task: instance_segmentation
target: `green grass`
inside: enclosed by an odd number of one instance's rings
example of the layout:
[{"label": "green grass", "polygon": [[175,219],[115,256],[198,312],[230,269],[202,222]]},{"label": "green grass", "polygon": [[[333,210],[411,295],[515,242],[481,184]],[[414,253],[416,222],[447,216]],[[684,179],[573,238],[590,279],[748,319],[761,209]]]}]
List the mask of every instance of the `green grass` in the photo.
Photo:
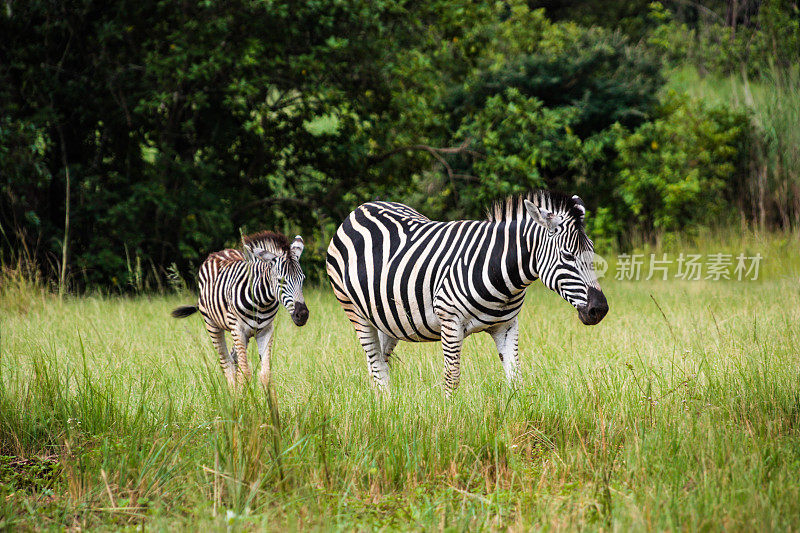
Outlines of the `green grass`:
[{"label": "green grass", "polygon": [[[524,371],[519,390],[509,390],[489,336],[476,334],[465,342],[461,388],[452,400],[445,399],[440,386],[443,365],[439,344],[400,344],[392,367],[393,395],[380,398],[370,389],[363,352],[328,287],[306,289],[311,318],[304,328],[295,328],[284,312],[279,317],[273,367],[275,402],[256,383],[239,395],[228,393],[209,340],[197,316],[178,321],[167,316],[172,307],[191,301],[191,296],[53,298],[28,289],[4,289],[0,344],[0,524],[0,528],[48,529],[61,527],[192,529],[479,529],[658,529],[795,530],[800,528],[800,361],[800,286],[796,235],[743,242],[764,254],[765,278],[756,282],[602,282],[612,310],[604,322],[594,327],[582,326],[567,303],[538,284],[531,288],[521,319],[521,359]],[[692,244],[711,254],[714,239]]]}]

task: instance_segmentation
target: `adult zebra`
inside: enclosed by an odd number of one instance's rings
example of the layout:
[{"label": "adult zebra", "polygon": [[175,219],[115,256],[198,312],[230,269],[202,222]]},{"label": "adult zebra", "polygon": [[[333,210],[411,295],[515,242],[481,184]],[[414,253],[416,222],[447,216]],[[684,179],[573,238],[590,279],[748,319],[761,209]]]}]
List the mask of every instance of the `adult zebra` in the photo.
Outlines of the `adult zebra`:
[{"label": "adult zebra", "polygon": [[355,329],[366,354],[370,373],[380,389],[389,388],[388,360],[398,341],[442,341],[445,363],[445,389],[448,396],[458,387],[460,376],[460,355],[464,337],[485,330],[494,338],[508,381],[515,379],[518,366],[518,316],[528,286],[538,278],[577,309],[580,320],[587,325],[598,324],[608,311],[607,301],[600,288],[593,267],[593,244],[584,231],[585,206],[579,197],[546,191],[536,191],[525,195],[510,197],[494,206],[485,221],[466,220],[451,222],[432,221],[406,205],[390,202],[372,202],[361,205],[340,225],[327,250],[327,271],[335,294]]},{"label": "adult zebra", "polygon": [[[199,273],[199,293],[198,306],[177,307],[171,314],[176,318],[182,318],[200,311],[213,344],[219,354],[220,365],[230,385],[235,384],[237,376],[248,380],[251,374],[247,359],[247,346],[251,337],[255,335],[261,364],[259,379],[266,386],[270,380],[272,343],[275,317],[280,303],[289,311],[295,324],[302,327],[307,321],[309,312],[304,300],[302,285],[305,277],[298,261],[305,246],[299,234],[292,243],[282,234],[265,231],[242,237],[243,251],[230,249],[211,253],[201,266]],[[224,331],[230,331],[235,347],[228,353],[224,335]]]}]

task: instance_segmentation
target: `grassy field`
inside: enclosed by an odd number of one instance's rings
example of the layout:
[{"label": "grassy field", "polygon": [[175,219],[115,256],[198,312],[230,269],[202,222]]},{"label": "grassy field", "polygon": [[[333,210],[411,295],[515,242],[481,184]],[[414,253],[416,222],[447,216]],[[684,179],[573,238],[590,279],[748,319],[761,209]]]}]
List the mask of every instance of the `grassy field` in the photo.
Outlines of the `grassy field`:
[{"label": "grassy field", "polygon": [[193,296],[56,298],[7,279],[3,285],[0,364],[0,528],[90,528],[239,529],[552,529],[650,530],[654,529],[797,530],[800,526],[800,257],[797,237],[777,237],[767,241],[748,241],[746,251],[764,253],[764,278],[756,282],[602,281],[612,310],[600,326],[584,327],[568,304],[538,284],[530,289],[521,320],[522,386],[509,390],[489,336],[479,334],[466,340],[461,387],[452,400],[445,400],[440,384],[443,367],[439,344],[400,344],[392,369],[393,396],[379,398],[370,388],[363,353],[328,287],[306,289],[311,318],[304,328],[295,328],[284,311],[279,317],[273,367],[275,402],[255,382],[239,396],[228,392],[199,317],[175,321],[167,313]]}]

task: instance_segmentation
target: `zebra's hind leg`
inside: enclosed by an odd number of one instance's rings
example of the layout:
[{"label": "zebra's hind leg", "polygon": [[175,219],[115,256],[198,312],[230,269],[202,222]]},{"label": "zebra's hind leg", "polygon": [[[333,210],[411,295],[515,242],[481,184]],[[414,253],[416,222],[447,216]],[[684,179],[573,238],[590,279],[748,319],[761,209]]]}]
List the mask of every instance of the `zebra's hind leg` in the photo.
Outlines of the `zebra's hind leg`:
[{"label": "zebra's hind leg", "polygon": [[387,360],[385,356],[383,334],[376,329],[369,321],[362,317],[354,303],[342,289],[342,283],[336,267],[334,267],[329,256],[327,269],[333,290],[336,297],[353,326],[365,352],[369,371],[375,386],[381,391],[388,393],[390,381]]},{"label": "zebra's hind leg", "polygon": [[230,386],[235,385],[235,378],[236,366],[233,357],[233,352],[228,353],[227,347],[224,335],[224,330],[206,322],[206,328],[213,344],[219,355],[219,360],[221,368]]},{"label": "zebra's hind leg", "polygon": [[518,356],[518,320],[515,316],[515,318],[490,330],[489,332],[496,344],[500,359],[504,369],[508,383],[512,384],[517,380],[518,376],[519,361]]},{"label": "zebra's hind leg", "polygon": [[390,383],[389,370],[387,362],[384,356],[379,331],[371,323],[357,315],[351,315],[350,318],[353,324],[360,342],[366,354],[368,368],[374,384],[380,391],[388,393]]}]

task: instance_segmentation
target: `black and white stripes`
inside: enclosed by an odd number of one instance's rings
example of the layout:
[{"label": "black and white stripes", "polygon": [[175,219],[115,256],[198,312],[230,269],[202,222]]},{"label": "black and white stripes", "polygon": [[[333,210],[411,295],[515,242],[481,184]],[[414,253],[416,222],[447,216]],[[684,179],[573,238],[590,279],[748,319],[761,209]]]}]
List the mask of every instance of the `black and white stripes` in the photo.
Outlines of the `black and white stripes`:
[{"label": "black and white stripes", "polygon": [[474,332],[487,331],[493,336],[508,379],[513,380],[517,369],[517,319],[528,285],[538,278],[578,309],[581,320],[588,325],[599,322],[608,309],[594,273],[592,262],[593,248],[583,229],[584,206],[580,199],[542,190],[525,196],[512,197],[494,206],[486,221],[439,222],[430,220],[405,205],[389,202],[371,202],[358,207],[339,227],[328,248],[327,269],[335,294],[355,328],[366,353],[371,374],[380,388],[387,388],[389,383],[387,359],[399,340],[416,341],[442,340],[445,359],[445,386],[449,395],[459,385],[461,345],[465,337]]},{"label": "black and white stripes", "polygon": [[[298,235],[292,243],[283,235],[268,231],[242,237],[243,251],[229,249],[210,254],[199,270],[199,299],[197,307],[189,306],[179,308],[172,312],[175,317],[185,317],[199,309],[204,319],[206,328],[219,355],[221,367],[231,385],[239,378],[248,379],[251,373],[248,363],[246,349],[250,338],[255,335],[261,361],[260,380],[266,385],[270,378],[270,356],[274,326],[274,319],[280,303],[289,311],[295,324],[302,327],[308,319],[308,311],[303,297],[302,286],[305,277],[299,264],[299,259],[304,247],[302,238]],[[230,331],[235,348],[228,353],[224,336],[224,331]]]}]

